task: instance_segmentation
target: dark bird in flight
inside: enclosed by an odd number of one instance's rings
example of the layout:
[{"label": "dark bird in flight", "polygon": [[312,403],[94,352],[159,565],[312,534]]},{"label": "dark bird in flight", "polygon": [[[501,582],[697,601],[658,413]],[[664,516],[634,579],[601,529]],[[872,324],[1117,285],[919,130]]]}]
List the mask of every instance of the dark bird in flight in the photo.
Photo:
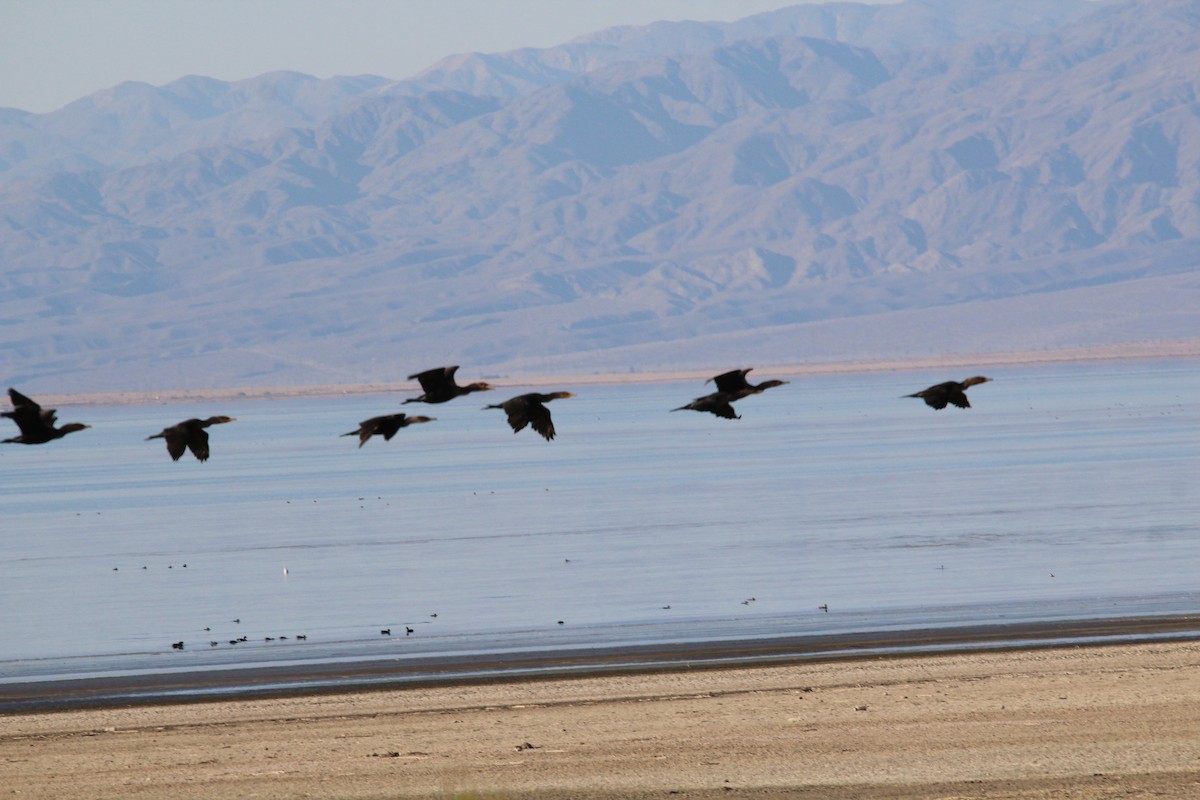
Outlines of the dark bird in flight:
[{"label": "dark bird in flight", "polygon": [[403,403],[422,402],[434,404],[446,402],[460,396],[474,392],[491,390],[491,386],[483,381],[461,386],[454,380],[458,365],[436,368],[408,376],[409,380],[418,380],[423,390],[423,394],[417,397],[406,399]]},{"label": "dark bird in flight", "polygon": [[358,429],[341,435],[348,436],[358,435],[360,439],[360,449],[373,435],[381,435],[388,442],[399,430],[412,424],[431,422],[437,418],[422,416],[409,416],[403,413],[379,416],[362,421]]},{"label": "dark bird in flight", "polygon": [[167,451],[173,460],[178,461],[188,448],[201,463],[209,458],[209,436],[205,428],[215,424],[220,424],[236,421],[229,416],[214,416],[205,420],[189,419],[164,429],[159,433],[147,437],[146,441],[158,438],[165,438]]},{"label": "dark bird in flight", "polygon": [[767,389],[787,384],[789,381],[777,380],[768,380],[756,385],[748,382],[745,376],[754,368],[747,368],[730,371],[709,379],[716,384],[719,393],[730,395],[732,401],[763,392]]},{"label": "dark bird in flight", "polygon": [[41,444],[60,438],[70,433],[91,427],[80,423],[70,423],[56,428],[56,409],[44,409],[37,403],[10,387],[8,391],[13,407],[12,411],[0,412],[0,416],[12,419],[16,424],[21,432],[19,436],[2,440],[4,443]]},{"label": "dark bird in flight", "polygon": [[945,408],[949,403],[963,409],[970,408],[970,404],[965,394],[967,388],[977,384],[991,381],[992,379],[976,375],[961,382],[950,381],[935,385],[916,393],[904,397],[922,398],[928,406],[938,410]]},{"label": "dark bird in flight", "polygon": [[719,417],[730,419],[741,419],[734,410],[732,404],[733,400],[738,399],[734,396],[723,392],[716,392],[696,399],[687,405],[673,409],[671,411],[686,410],[691,410],[711,413]]},{"label": "dark bird in flight", "polygon": [[748,382],[745,377],[752,368],[745,368],[722,373],[704,382],[715,382],[718,391],[698,398],[686,405],[672,410],[691,410],[710,413],[726,419],[740,419],[732,407],[732,403],[751,395],[760,393],[769,388],[787,384],[785,380],[769,380],[756,385]]},{"label": "dark bird in flight", "polygon": [[571,392],[560,391],[547,394],[537,393],[529,393],[512,398],[500,404],[487,405],[483,409],[502,409],[506,412],[509,423],[515,433],[520,431],[528,425],[548,441],[554,439],[556,433],[550,413],[544,404],[554,399],[567,398],[574,396]]}]

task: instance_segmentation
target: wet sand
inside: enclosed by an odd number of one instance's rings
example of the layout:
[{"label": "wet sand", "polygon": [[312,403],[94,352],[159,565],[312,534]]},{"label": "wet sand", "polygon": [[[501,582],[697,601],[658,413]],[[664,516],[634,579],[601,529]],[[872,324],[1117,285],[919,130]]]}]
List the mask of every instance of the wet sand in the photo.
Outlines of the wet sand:
[{"label": "wet sand", "polygon": [[204,702],[218,698],[242,700],[388,689],[419,688],[564,677],[708,669],[880,657],[1109,643],[1135,644],[1169,640],[1200,640],[1200,615],[1163,613],[1158,615],[1054,620],[842,632],[608,646],[600,644],[582,648],[520,649],[458,653],[394,653],[386,658],[351,656],[351,643],[336,643],[337,658],[328,650],[303,648],[306,657],[258,663],[254,660],[213,666],[194,664],[183,670],[129,663],[125,669],[79,677],[61,676],[0,682],[0,715],[182,702]]},{"label": "wet sand", "polygon": [[666,671],[449,685],[248,700],[154,705],[0,716],[0,792],[17,797],[53,798],[302,797],[343,798],[882,798],[1125,798],[1200,797],[1200,642],[1194,641],[1059,647],[902,657],[871,657],[771,666],[692,670],[680,665]]}]

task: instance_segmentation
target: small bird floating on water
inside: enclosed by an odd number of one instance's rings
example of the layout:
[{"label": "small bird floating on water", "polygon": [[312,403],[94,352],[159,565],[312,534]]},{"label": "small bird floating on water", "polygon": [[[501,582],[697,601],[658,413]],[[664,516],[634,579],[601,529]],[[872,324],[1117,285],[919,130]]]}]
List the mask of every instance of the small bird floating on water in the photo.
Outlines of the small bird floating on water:
[{"label": "small bird floating on water", "polygon": [[487,405],[483,409],[501,409],[505,411],[510,425],[516,434],[528,425],[548,441],[555,439],[556,432],[550,413],[545,404],[553,400],[573,397],[573,393],[562,391],[545,394],[541,393],[530,393],[517,396],[499,404]]},{"label": "small bird floating on water", "polygon": [[456,383],[454,375],[459,367],[457,365],[431,369],[408,376],[409,380],[418,380],[424,392],[419,397],[405,399],[404,403],[421,402],[434,404],[446,402],[460,396],[474,392],[492,390],[491,386],[484,382],[476,382],[461,386]]},{"label": "small bird floating on water", "polygon": [[0,416],[12,419],[20,430],[20,436],[4,439],[2,443],[17,443],[30,445],[41,444],[61,438],[70,433],[91,427],[80,423],[70,423],[56,428],[56,409],[44,409],[36,402],[11,387],[8,391],[13,407],[12,411],[0,412]]},{"label": "small bird floating on water", "polygon": [[205,428],[215,424],[223,424],[236,420],[227,416],[214,416],[204,420],[193,418],[163,429],[160,433],[147,437],[146,442],[159,437],[165,439],[167,451],[173,460],[178,461],[186,450],[190,450],[199,461],[204,462],[209,458],[209,437]]},{"label": "small bird floating on water", "polygon": [[945,408],[949,403],[963,409],[970,408],[970,404],[965,394],[965,390],[974,385],[993,380],[982,375],[968,378],[961,382],[949,381],[935,385],[916,393],[903,396],[923,399],[928,406],[937,410]]},{"label": "small bird floating on water", "polygon": [[360,449],[373,435],[381,435],[388,442],[399,430],[412,424],[431,422],[437,419],[423,416],[409,416],[403,413],[388,415],[378,416],[362,421],[358,429],[341,435],[342,436],[350,436],[357,435],[360,439]]}]

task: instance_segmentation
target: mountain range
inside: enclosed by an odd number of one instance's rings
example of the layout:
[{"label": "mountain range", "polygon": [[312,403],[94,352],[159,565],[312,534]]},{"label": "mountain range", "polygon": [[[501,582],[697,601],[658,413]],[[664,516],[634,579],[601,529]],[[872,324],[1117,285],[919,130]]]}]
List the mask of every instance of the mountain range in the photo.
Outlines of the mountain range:
[{"label": "mountain range", "polygon": [[646,371],[865,361],[1200,339],[1200,7],[1189,0],[1018,0],[908,0],[894,5],[800,5],[730,23],[679,22],[611,29],[552,48],[454,56],[407,80],[273,73],[234,83],[193,76],[160,87],[128,82],[44,115],[0,109],[0,332],[7,382],[37,391],[95,391],[388,382],[430,366],[461,363],[475,375]]}]

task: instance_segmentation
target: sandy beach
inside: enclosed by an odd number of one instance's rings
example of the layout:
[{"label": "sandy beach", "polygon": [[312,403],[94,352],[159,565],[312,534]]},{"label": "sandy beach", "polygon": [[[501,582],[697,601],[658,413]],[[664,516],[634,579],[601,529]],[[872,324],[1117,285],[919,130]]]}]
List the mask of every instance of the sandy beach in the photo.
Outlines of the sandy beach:
[{"label": "sandy beach", "polygon": [[1200,643],[1193,641],[882,658],[731,669],[688,670],[245,700],[0,716],[0,757],[5,795],[40,798],[316,797],[327,798],[737,798],[1123,798],[1200,797]]}]

